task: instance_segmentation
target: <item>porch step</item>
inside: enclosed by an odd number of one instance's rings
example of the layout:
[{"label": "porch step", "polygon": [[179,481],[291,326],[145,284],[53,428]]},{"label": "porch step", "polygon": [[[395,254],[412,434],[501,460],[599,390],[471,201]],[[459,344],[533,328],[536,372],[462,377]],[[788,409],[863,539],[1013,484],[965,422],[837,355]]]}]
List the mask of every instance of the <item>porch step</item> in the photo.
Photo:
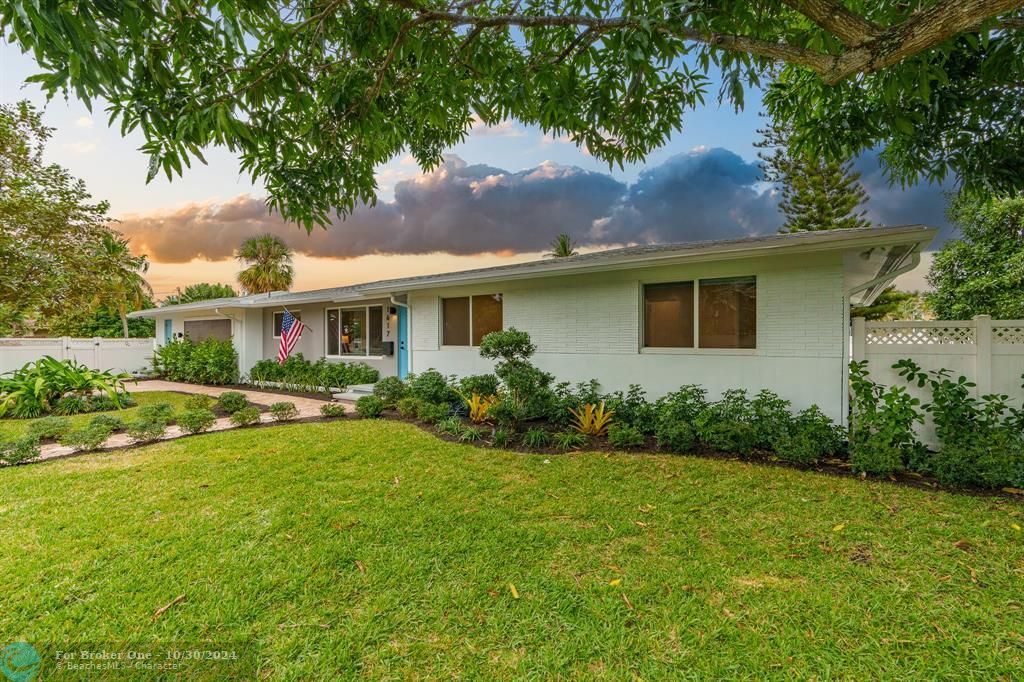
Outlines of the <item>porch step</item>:
[{"label": "porch step", "polygon": [[332,395],[334,399],[338,400],[355,401],[362,397],[373,394],[373,390],[374,384],[361,384],[349,386],[345,391],[334,393]]}]

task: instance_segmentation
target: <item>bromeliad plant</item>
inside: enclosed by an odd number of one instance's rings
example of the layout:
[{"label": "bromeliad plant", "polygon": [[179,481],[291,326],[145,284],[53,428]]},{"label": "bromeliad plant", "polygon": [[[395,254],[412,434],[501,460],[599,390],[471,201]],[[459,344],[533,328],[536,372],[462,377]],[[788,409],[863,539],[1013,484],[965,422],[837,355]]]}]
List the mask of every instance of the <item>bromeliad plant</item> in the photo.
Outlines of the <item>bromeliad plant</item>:
[{"label": "bromeliad plant", "polygon": [[606,433],[614,415],[614,410],[607,410],[603,400],[599,404],[587,403],[578,409],[568,408],[569,412],[573,415],[573,429],[582,434],[592,436],[601,436]]},{"label": "bromeliad plant", "polygon": [[67,360],[60,361],[48,355],[35,362],[27,364],[20,369],[0,377],[0,417],[33,418],[51,412],[63,398],[79,398],[85,405],[96,394],[102,394],[116,407],[121,407],[126,393],[125,382],[132,378],[129,374],[94,370]]},{"label": "bromeliad plant", "polygon": [[471,421],[478,424],[487,422],[491,418],[489,412],[492,406],[498,403],[498,397],[494,395],[483,396],[478,393],[474,393],[468,397],[459,391],[458,394],[465,404],[468,411],[468,416]]}]

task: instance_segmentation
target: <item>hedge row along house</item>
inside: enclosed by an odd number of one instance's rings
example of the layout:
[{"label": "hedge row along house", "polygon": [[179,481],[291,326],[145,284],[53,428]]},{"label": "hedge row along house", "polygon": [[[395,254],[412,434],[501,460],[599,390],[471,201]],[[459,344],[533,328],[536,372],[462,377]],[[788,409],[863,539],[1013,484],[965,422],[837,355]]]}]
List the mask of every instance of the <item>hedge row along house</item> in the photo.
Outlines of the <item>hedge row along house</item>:
[{"label": "hedge row along house", "polygon": [[538,349],[534,362],[563,382],[598,380],[608,392],[638,383],[654,398],[691,382],[706,387],[712,397],[730,388],[771,389],[800,409],[816,403],[832,420],[847,422],[847,369],[850,358],[849,305],[869,305],[897,276],[913,269],[937,231],[921,225],[795,233],[731,240],[619,248],[556,259],[301,292],[281,292],[212,300],[135,312],[132,316],[156,318],[157,345],[185,336],[198,340],[213,336],[233,340],[244,374],[259,360],[275,357],[285,308],[309,326],[294,350],[311,359],[366,362],[385,376],[436,369],[446,374],[465,375],[491,371],[491,364],[476,352],[480,341],[488,332],[512,327],[529,332]]}]

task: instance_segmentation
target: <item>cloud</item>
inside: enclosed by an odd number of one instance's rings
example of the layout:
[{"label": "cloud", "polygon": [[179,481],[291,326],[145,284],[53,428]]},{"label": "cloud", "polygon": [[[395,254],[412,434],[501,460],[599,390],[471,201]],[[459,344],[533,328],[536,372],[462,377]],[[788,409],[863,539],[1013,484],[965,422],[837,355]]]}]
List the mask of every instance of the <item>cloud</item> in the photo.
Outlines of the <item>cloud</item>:
[{"label": "cloud", "polygon": [[478,137],[522,137],[526,135],[526,131],[518,126],[512,121],[506,120],[494,125],[488,125],[478,116],[475,113],[472,117],[471,130],[474,135]]},{"label": "cloud", "polygon": [[76,119],[75,124],[78,127],[85,128],[89,128],[93,127],[93,119],[88,116],[82,116]]},{"label": "cloud", "polygon": [[65,146],[75,153],[80,154],[86,154],[95,151],[97,147],[97,143],[94,141],[77,141],[79,142],[69,143]]},{"label": "cloud", "polygon": [[[723,148],[696,149],[644,170],[631,186],[608,175],[548,161],[517,172],[482,164],[471,164],[451,155],[433,172],[404,176],[402,167],[383,172],[381,179],[393,183],[393,199],[370,208],[362,206],[345,219],[309,234],[269,213],[262,198],[243,194],[228,200],[188,204],[171,210],[123,217],[119,229],[133,240],[133,246],[159,262],[186,262],[194,259],[221,260],[232,257],[235,247],[247,237],[264,232],[279,234],[298,254],[343,259],[375,254],[423,254],[444,252],[455,255],[530,253],[545,249],[556,234],[568,231],[582,246],[594,247],[636,243],[663,243],[741,237],[775,232],[783,222],[775,189],[762,183],[758,166]],[[939,188],[922,186],[904,192],[890,187],[867,160],[857,162],[872,198],[868,206],[870,218],[882,224],[917,222],[931,224],[940,217],[944,201]]]}]

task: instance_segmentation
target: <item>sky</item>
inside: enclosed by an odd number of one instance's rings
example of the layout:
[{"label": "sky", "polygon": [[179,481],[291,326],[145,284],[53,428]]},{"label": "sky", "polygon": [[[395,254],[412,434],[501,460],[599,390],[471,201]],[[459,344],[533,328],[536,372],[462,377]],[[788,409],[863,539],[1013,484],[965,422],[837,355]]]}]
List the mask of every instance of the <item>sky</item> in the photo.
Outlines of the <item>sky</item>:
[{"label": "sky", "polygon": [[[0,102],[29,99],[44,109],[44,123],[56,129],[45,156],[84,180],[93,196],[110,202],[110,212],[136,253],[145,253],[152,262],[148,276],[158,299],[199,281],[233,283],[238,266],[231,254],[243,238],[268,231],[282,236],[295,252],[295,291],[538,259],[556,234],[568,231],[585,250],[635,243],[662,243],[740,237],[775,232],[782,222],[776,192],[760,180],[755,144],[762,121],[758,93],[749,93],[746,110],[738,112],[709,98],[706,106],[683,115],[683,129],[642,163],[611,169],[565,139],[557,139],[511,120],[494,127],[475,125],[464,143],[449,149],[443,166],[424,174],[408,155],[400,155],[378,168],[379,200],[375,208],[361,208],[345,220],[310,234],[267,213],[263,188],[240,173],[236,157],[222,148],[204,152],[209,165],[196,164],[171,182],[162,174],[146,185],[147,157],[138,150],[144,140],[138,132],[122,136],[118,124],[110,128],[101,103],[90,109],[74,98],[50,100],[24,79],[37,72],[33,60],[14,46],[0,43]],[[865,208],[870,220],[885,225],[921,223],[943,228],[942,239],[950,234],[941,187],[922,185],[905,190],[889,186],[873,153],[854,162],[870,198]],[[924,267],[899,281],[902,288],[924,288]]]}]

